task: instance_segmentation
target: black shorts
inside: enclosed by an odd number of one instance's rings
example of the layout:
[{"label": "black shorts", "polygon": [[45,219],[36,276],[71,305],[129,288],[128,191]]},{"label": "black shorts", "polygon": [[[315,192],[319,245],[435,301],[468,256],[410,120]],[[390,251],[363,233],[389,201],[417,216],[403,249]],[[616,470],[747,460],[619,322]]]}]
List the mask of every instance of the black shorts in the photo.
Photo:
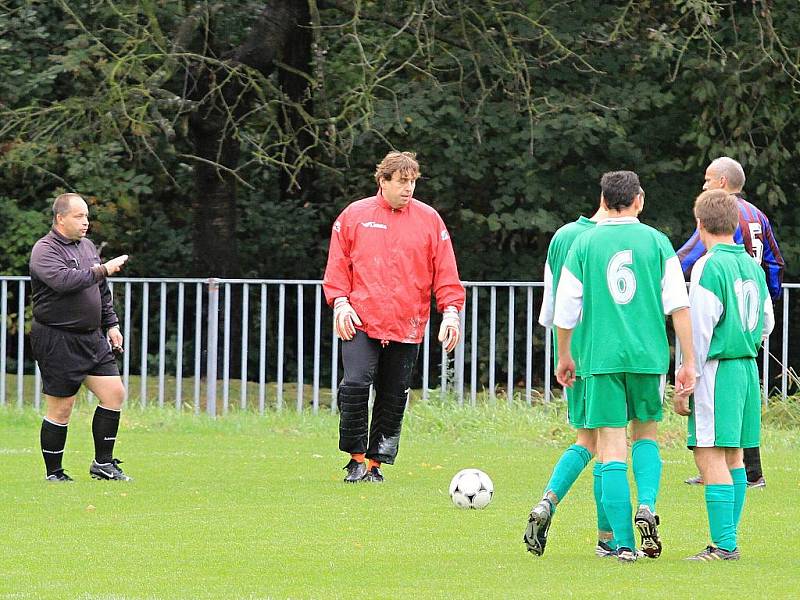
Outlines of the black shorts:
[{"label": "black shorts", "polygon": [[85,333],[72,332],[43,325],[33,320],[30,338],[33,356],[38,363],[41,372],[43,393],[57,397],[69,397],[76,394],[87,375],[102,376],[119,376],[119,370],[109,342],[101,329]]}]

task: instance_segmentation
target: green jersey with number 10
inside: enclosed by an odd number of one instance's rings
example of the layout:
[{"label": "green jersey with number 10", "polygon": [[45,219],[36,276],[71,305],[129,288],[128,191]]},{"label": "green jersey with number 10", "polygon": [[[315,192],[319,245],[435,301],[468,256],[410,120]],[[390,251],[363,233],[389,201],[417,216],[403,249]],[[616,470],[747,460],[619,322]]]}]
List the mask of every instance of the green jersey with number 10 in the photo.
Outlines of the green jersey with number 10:
[{"label": "green jersey with number 10", "polygon": [[665,374],[669,368],[669,346],[666,333],[665,315],[689,306],[687,290],[678,259],[668,239],[657,230],[641,223],[634,217],[609,218],[577,238],[568,255],[557,289],[553,323],[558,327],[571,330],[581,321],[583,330],[582,359],[576,366],[577,375],[584,376],[613,373]]},{"label": "green jersey with number 10", "polygon": [[716,245],[695,264],[692,273],[690,291],[693,337],[698,373],[702,373],[706,361],[716,359],[755,358],[763,340],[774,328],[773,308],[763,269],[746,253],[743,245],[721,243]]}]

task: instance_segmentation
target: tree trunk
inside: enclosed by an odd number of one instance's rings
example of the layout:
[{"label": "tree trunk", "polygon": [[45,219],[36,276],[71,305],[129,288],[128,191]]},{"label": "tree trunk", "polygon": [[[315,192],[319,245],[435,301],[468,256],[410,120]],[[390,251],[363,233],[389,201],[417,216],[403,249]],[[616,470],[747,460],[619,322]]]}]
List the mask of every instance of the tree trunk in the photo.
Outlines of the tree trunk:
[{"label": "tree trunk", "polygon": [[[249,110],[250,98],[240,97],[241,85],[237,77],[224,77],[224,67],[212,69],[204,65],[194,76],[192,99],[201,101],[201,105],[189,122],[190,136],[197,159],[195,166],[195,193],[191,204],[194,220],[193,238],[196,273],[201,276],[238,277],[243,272],[238,258],[237,231],[236,172],[240,156],[240,148],[235,133],[239,120]],[[299,48],[297,38],[310,46],[308,2],[297,0],[273,0],[265,5],[246,40],[222,58],[232,67],[241,64],[257,70],[266,76],[274,70],[276,59],[305,52],[310,58],[310,47],[304,51]],[[214,38],[206,51],[218,56],[213,50]]]},{"label": "tree trunk", "polygon": [[[304,7],[299,7],[296,16],[299,27],[287,41],[283,55],[283,62],[301,73],[310,74],[311,70],[313,36],[310,27],[311,20],[307,3],[302,3]],[[286,159],[289,164],[293,164],[305,154],[312,152],[315,140],[304,126],[305,121],[299,111],[291,109],[286,112],[283,125],[284,129],[293,132],[293,144],[288,148]],[[312,97],[308,79],[291,70],[281,69],[278,74],[281,87],[291,100],[301,105],[308,114],[313,114]],[[312,178],[312,167],[307,164],[291,175],[285,170],[281,171],[280,188],[283,199],[299,199],[307,196]]]},{"label": "tree trunk", "polygon": [[[195,155],[208,162],[199,161],[195,168],[195,192],[192,198],[192,210],[194,218],[193,243],[197,275],[230,278],[240,277],[242,271],[238,256],[236,191],[237,187],[235,178],[231,171],[237,168],[240,155],[239,143],[225,127],[226,115],[216,106],[212,105],[203,111],[199,111],[191,120],[190,129]],[[211,78],[213,74],[206,74],[205,79]]]}]

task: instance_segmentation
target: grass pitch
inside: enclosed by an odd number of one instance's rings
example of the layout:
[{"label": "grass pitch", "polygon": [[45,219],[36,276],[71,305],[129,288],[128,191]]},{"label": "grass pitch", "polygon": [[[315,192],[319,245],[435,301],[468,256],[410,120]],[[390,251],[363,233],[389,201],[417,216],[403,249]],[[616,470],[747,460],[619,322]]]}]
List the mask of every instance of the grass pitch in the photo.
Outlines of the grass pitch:
[{"label": "grass pitch", "polygon": [[[235,414],[215,420],[156,409],[126,411],[116,452],[135,481],[128,484],[89,479],[91,406],[79,406],[70,426],[64,465],[76,480],[73,484],[45,484],[38,444],[39,416],[32,411],[0,410],[0,528],[3,552],[0,562],[0,599],[300,598],[584,598],[602,596],[693,598],[737,596],[748,589],[768,598],[796,597],[798,542],[798,430],[773,428],[765,430],[763,457],[769,487],[749,491],[739,538],[743,559],[737,563],[692,564],[682,559],[704,548],[708,536],[702,488],[686,486],[681,480],[695,472],[690,453],[681,448],[683,421],[669,414],[664,426],[664,471],[659,505],[665,549],[661,559],[628,565],[594,557],[595,522],[590,465],[557,511],[544,557],[528,555],[521,540],[529,508],[538,498],[555,461],[572,438],[559,408],[494,406],[472,409],[416,404],[408,414],[397,465],[385,467],[386,484],[342,484],[344,457],[337,449],[337,418],[327,414]],[[446,488],[457,470],[473,466],[487,471],[495,483],[495,498],[485,511],[462,511],[452,506]]]}]

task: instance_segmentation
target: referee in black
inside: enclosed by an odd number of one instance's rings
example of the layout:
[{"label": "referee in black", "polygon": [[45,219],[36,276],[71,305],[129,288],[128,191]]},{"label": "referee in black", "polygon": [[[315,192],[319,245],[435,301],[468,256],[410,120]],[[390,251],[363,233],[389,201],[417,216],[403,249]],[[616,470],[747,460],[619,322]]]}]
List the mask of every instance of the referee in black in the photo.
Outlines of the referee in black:
[{"label": "referee in black", "polygon": [[30,338],[34,358],[38,361],[47,408],[41,427],[41,445],[48,482],[69,482],[73,479],[65,473],[62,464],[68,425],[77,392],[83,382],[99,399],[92,423],[95,454],[88,473],[95,479],[127,481],[131,479],[119,467],[120,461],[112,456],[119,424],[121,407],[127,395],[113,354],[123,349],[123,339],[106,279],[120,270],[129,257],[123,255],[101,263],[96,247],[86,236],[88,228],[88,207],[81,195],[70,193],[58,196],[53,203],[53,226],[49,233],[37,241],[32,250],[30,261],[33,319]]}]

